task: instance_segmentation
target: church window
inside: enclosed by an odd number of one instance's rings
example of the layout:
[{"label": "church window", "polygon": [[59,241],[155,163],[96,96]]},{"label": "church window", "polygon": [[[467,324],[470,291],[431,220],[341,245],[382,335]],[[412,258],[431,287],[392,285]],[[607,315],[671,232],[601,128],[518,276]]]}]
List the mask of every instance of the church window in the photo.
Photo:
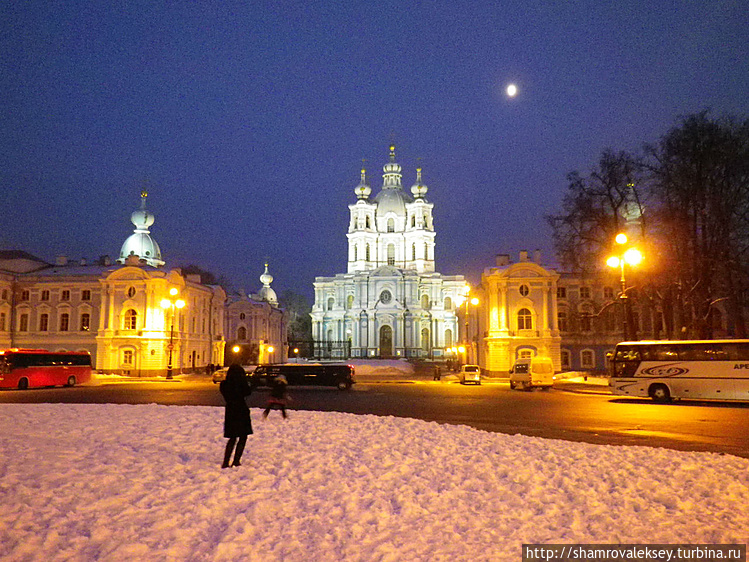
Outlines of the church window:
[{"label": "church window", "polygon": [[348,295],[347,298],[346,304],[346,308],[349,310],[353,308],[354,300],[354,295]]},{"label": "church window", "polygon": [[67,313],[62,313],[60,316],[59,332],[65,332],[69,330],[69,314]]},{"label": "church window", "polygon": [[424,248],[424,260],[428,260],[428,247],[425,243]]},{"label": "church window", "polygon": [[135,330],[137,325],[137,313],[134,309],[130,309],[125,312],[124,318],[124,330]]},{"label": "church window", "polygon": [[522,308],[517,312],[518,326],[518,330],[532,330],[532,316],[530,310],[526,308]]},{"label": "church window", "polygon": [[41,300],[44,301],[49,301],[50,299],[50,291],[48,290],[43,290],[41,293]]},{"label": "church window", "polygon": [[451,329],[447,329],[445,332],[445,347],[451,347],[453,344],[453,333]]},{"label": "church window", "polygon": [[48,314],[45,313],[40,315],[39,322],[39,330],[40,332],[44,332],[48,331],[49,318]]},{"label": "church window", "polygon": [[421,298],[421,305],[422,309],[427,310],[431,309],[430,308],[430,302],[429,297],[427,294],[423,294]]},{"label": "church window", "polygon": [[237,335],[237,339],[241,341],[243,341],[247,339],[247,329],[243,326],[238,328]]},{"label": "church window", "polygon": [[366,249],[366,258],[365,256],[366,261],[370,261],[370,246],[371,245],[367,244]]},{"label": "church window", "polygon": [[391,302],[392,299],[392,295],[389,290],[383,290],[380,296],[380,299],[383,304],[387,304]]},{"label": "church window", "polygon": [[392,217],[387,220],[387,232],[395,232],[395,225],[394,220]]},{"label": "church window", "polygon": [[529,289],[527,285],[523,284],[519,287],[519,290],[520,294],[524,297],[528,295],[529,293]]},{"label": "church window", "polygon": [[245,320],[246,316],[246,315],[243,311],[241,314],[240,312],[239,319],[241,320]]},{"label": "church window", "polygon": [[395,247],[393,244],[389,244],[387,248],[387,261],[388,265],[393,266],[395,265]]},{"label": "church window", "polygon": [[453,305],[451,297],[450,298],[449,296],[445,298],[444,303],[444,309],[447,310],[451,310],[453,309]]},{"label": "church window", "polygon": [[423,351],[428,352],[430,347],[430,333],[428,328],[423,328],[421,332],[421,337],[422,341],[421,342]]},{"label": "church window", "polygon": [[134,287],[129,287],[127,291],[127,295],[130,299],[131,298],[135,295],[136,291]]},{"label": "church window", "polygon": [[90,314],[88,313],[82,313],[80,317],[80,331],[89,331],[90,329]]},{"label": "church window", "polygon": [[412,246],[412,260],[416,260],[416,246],[414,243]]},{"label": "church window", "polygon": [[416,226],[416,219],[415,215],[412,215],[411,220],[411,224],[412,228],[415,228]]},{"label": "church window", "polygon": [[356,261],[358,260],[358,247],[355,245],[353,248],[353,260]]},{"label": "church window", "polygon": [[370,218],[368,215],[365,219],[365,225],[366,229],[370,229],[371,227],[371,223]]},{"label": "church window", "polygon": [[329,297],[327,303],[327,310],[329,311],[333,310],[334,305],[335,303],[335,301],[334,297]]},{"label": "church window", "polygon": [[20,315],[19,320],[19,330],[20,332],[24,332],[28,331],[29,314],[25,313],[24,313]]}]

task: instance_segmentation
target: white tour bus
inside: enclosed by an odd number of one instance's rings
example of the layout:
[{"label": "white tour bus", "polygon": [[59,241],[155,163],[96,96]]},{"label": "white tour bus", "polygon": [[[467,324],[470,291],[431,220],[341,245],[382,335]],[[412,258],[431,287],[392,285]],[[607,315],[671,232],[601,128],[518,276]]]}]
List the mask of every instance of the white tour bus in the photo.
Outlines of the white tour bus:
[{"label": "white tour bus", "polygon": [[611,359],[611,374],[609,385],[613,394],[642,397],[651,397],[654,401],[665,402],[675,399],[749,400],[749,340],[697,340],[693,341],[647,341],[618,343]]}]

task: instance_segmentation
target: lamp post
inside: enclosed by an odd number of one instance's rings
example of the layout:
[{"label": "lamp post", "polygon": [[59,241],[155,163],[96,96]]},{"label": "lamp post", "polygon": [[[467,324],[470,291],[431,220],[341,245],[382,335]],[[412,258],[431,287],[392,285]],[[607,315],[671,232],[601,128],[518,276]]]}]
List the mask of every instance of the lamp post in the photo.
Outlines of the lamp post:
[{"label": "lamp post", "polygon": [[615,240],[620,250],[619,255],[609,257],[606,262],[609,267],[620,269],[620,291],[619,299],[622,304],[623,320],[623,335],[625,342],[631,339],[629,322],[628,321],[628,305],[626,292],[625,263],[631,267],[637,265],[642,262],[643,257],[640,251],[633,247],[625,248],[628,242],[628,238],[625,234],[621,233],[616,236]]},{"label": "lamp post", "polygon": [[176,298],[179,292],[176,288],[172,287],[169,291],[170,297],[162,299],[160,304],[164,310],[171,309],[170,338],[168,348],[169,353],[166,379],[173,379],[172,371],[173,363],[172,363],[174,343],[174,321],[176,313],[176,309],[182,309],[185,305],[185,301],[181,299]]},{"label": "lamp post", "polygon": [[465,316],[464,320],[465,326],[464,332],[465,348],[465,364],[469,364],[469,349],[472,355],[473,347],[473,342],[469,337],[469,304],[476,306],[479,304],[479,299],[475,297],[469,298],[470,292],[470,286],[466,285],[464,298],[465,308]]}]

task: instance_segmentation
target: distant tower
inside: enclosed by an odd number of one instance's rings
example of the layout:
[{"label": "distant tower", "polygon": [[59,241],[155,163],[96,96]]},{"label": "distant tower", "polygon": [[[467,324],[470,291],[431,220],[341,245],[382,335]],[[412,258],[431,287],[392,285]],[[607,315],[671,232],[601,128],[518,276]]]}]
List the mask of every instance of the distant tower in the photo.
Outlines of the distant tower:
[{"label": "distant tower", "polygon": [[144,260],[147,265],[154,267],[162,267],[165,263],[161,258],[161,252],[159,246],[150,234],[149,228],[154,222],[155,218],[153,214],[146,210],[146,201],[148,194],[146,190],[141,191],[141,207],[132,213],[131,217],[131,221],[136,227],[133,234],[128,237],[121,248],[120,255],[116,262],[121,264],[125,264],[127,259],[132,256],[138,257],[140,260]]},{"label": "distant tower", "polygon": [[273,280],[273,276],[268,272],[268,264],[266,261],[265,266],[265,271],[260,277],[260,281],[262,282],[263,286],[257,294],[252,296],[256,299],[267,302],[273,306],[277,306],[278,302],[276,294],[274,290],[270,286]]}]

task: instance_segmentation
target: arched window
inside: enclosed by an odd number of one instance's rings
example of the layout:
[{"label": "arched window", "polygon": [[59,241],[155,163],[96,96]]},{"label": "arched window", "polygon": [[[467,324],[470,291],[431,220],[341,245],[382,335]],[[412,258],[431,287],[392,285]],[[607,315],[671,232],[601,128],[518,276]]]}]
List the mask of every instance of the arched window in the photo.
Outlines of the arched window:
[{"label": "arched window", "polygon": [[424,246],[424,260],[428,260],[428,247],[426,243]]},{"label": "arched window", "polygon": [[416,246],[414,243],[412,246],[412,260],[416,260]]},{"label": "arched window", "polygon": [[423,294],[421,298],[421,305],[422,309],[426,310],[430,309],[430,300],[428,295],[427,294]]},{"label": "arched window", "polygon": [[347,298],[346,304],[346,308],[349,310],[353,308],[354,300],[354,295],[348,295]]},{"label": "arched window", "polygon": [[246,316],[246,315],[243,311],[241,314],[240,312],[239,319],[241,320],[245,320]]},{"label": "arched window", "polygon": [[371,223],[370,218],[368,215],[365,219],[365,225],[366,229],[370,229],[371,227]]},{"label": "arched window", "polygon": [[392,217],[387,219],[387,232],[395,232],[395,225],[394,220]]},{"label": "arched window", "polygon": [[366,258],[365,256],[366,261],[370,261],[370,246],[368,243],[366,246]]},{"label": "arched window", "polygon": [[421,332],[422,344],[422,351],[428,352],[430,348],[430,332],[428,328],[423,328]]},{"label": "arched window", "polygon": [[335,303],[335,301],[334,297],[329,297],[327,303],[327,310],[329,311],[333,310],[334,305]]},{"label": "arched window", "polygon": [[416,226],[416,219],[415,215],[412,215],[411,220],[411,224],[412,228],[415,228]]},{"label": "arched window", "polygon": [[393,266],[395,265],[395,248],[394,244],[389,244],[387,248],[387,261],[388,265]]},{"label": "arched window", "polygon": [[247,332],[246,328],[243,326],[238,328],[237,333],[237,339],[241,341],[245,341],[247,338]]},{"label": "arched window", "polygon": [[357,261],[358,259],[358,246],[355,245],[353,249],[353,261]]},{"label": "arched window", "polygon": [[125,330],[135,330],[137,325],[137,313],[134,309],[130,309],[125,312],[124,318],[124,326],[123,326]]},{"label": "arched window", "polygon": [[453,333],[451,329],[447,329],[445,332],[445,347],[450,348],[453,344]]},{"label": "arched window", "polygon": [[453,309],[453,305],[451,297],[450,298],[449,296],[445,298],[444,303],[444,309],[447,310],[451,310]]},{"label": "arched window", "polygon": [[524,308],[519,310],[517,314],[518,324],[518,330],[532,330],[532,317],[531,312],[526,308]]},{"label": "arched window", "polygon": [[560,311],[557,318],[558,324],[558,330],[561,332],[565,332],[568,330],[567,315],[567,311]]}]

